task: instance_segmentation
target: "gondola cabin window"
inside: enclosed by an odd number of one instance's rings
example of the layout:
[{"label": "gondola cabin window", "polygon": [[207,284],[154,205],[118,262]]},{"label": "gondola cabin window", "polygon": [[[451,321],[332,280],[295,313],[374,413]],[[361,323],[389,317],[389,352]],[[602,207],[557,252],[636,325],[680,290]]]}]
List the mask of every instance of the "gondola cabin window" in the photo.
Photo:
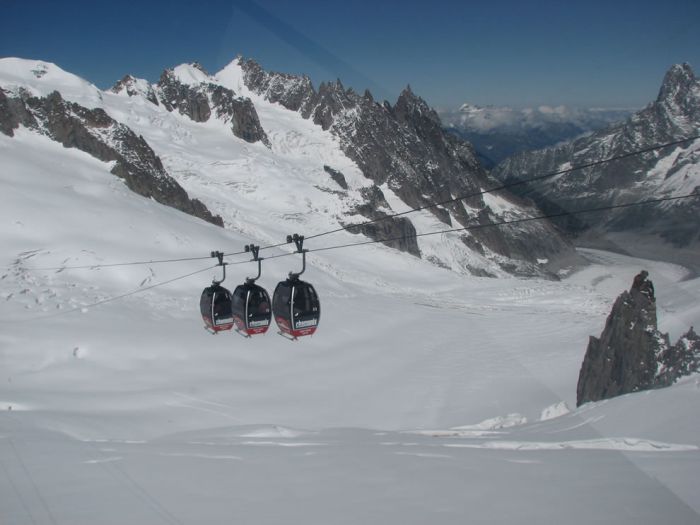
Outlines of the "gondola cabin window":
[{"label": "gondola cabin window", "polygon": [[232,308],[230,297],[228,293],[216,292],[215,291],[213,305],[213,317],[215,326],[225,323],[229,323],[233,321]]}]

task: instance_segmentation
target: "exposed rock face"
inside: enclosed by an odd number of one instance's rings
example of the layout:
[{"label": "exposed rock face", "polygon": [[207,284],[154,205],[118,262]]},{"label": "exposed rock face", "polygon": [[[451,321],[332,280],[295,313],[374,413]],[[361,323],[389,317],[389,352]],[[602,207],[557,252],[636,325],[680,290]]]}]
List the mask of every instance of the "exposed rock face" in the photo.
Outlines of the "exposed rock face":
[{"label": "exposed rock face", "polygon": [[67,147],[79,149],[103,161],[115,161],[111,172],[124,180],[131,191],[223,227],[222,218],[212,215],[200,201],[190,198],[181,186],[167,174],[160,160],[142,137],[136,136],[130,128],[115,121],[101,109],[86,109],[78,104],[65,101],[57,91],[44,98],[33,97],[28,94],[16,97],[9,97],[0,89],[0,131],[11,136],[19,124],[46,135]]},{"label": "exposed rock face", "polygon": [[[240,60],[244,71],[246,85],[254,91],[274,103],[279,103],[286,108],[294,111],[298,111],[308,104],[315,92],[310,79],[306,76],[297,76],[281,73],[269,73],[253,60]],[[309,118],[307,113],[304,118]]]},{"label": "exposed rock face", "polygon": [[250,143],[260,141],[268,147],[270,147],[270,142],[265,132],[262,127],[256,110],[250,99],[236,96],[233,91],[218,85],[210,84],[207,88],[214,106],[217,118],[231,123],[231,128],[234,135]]},{"label": "exposed rock face", "polygon": [[331,177],[342,189],[347,190],[349,186],[348,185],[345,177],[342,172],[338,171],[327,165],[323,166],[325,172],[329,174]]},{"label": "exposed rock face", "polygon": [[[518,155],[504,161],[494,169],[493,174],[502,181],[510,181],[545,174],[618,156],[635,151],[697,135],[700,128],[700,83],[687,63],[672,67],[666,74],[656,101],[624,122],[556,147]],[[661,150],[652,151],[613,162],[569,173],[537,183],[520,187],[517,193],[528,194],[544,211],[553,212],[563,209],[572,211],[592,207],[599,207],[700,191],[700,140]],[[700,200],[693,198],[586,215],[559,224],[574,234],[592,228],[609,232],[629,232],[660,237],[680,248],[700,240]]]},{"label": "exposed rock face", "polygon": [[[245,84],[251,91],[300,114],[338,137],[342,149],[383,192],[386,187],[412,208],[425,207],[448,227],[472,226],[538,214],[532,204],[514,199],[507,193],[498,193],[506,202],[507,212],[491,209],[479,193],[484,189],[496,187],[500,184],[488,175],[479,163],[471,145],[445,132],[436,113],[408,88],[402,92],[395,105],[376,103],[369,92],[360,95],[342,86],[341,82],[322,83],[316,92],[308,78],[264,71],[255,61],[240,59]],[[571,253],[571,247],[551,225],[543,222],[533,222],[517,227],[517,236],[505,234],[502,228],[479,228],[465,233],[468,243],[482,245],[483,252],[513,273],[525,275],[542,275],[542,269],[537,266],[537,260]],[[407,232],[406,220],[387,219],[369,226],[364,233],[375,239],[384,238],[386,223],[395,223],[390,230],[395,233]],[[436,206],[458,195],[474,195],[465,200]],[[372,203],[357,210],[371,218],[379,218],[378,213],[368,213]],[[518,237],[520,246],[512,244]],[[420,253],[411,248],[411,253]]]},{"label": "exposed rock face", "polygon": [[27,127],[35,126],[35,120],[31,114],[27,109],[24,103],[20,98],[12,96],[8,97],[8,93],[0,87],[0,132],[11,137],[14,137],[14,130],[21,124]]},{"label": "exposed rock face", "polygon": [[661,386],[667,386],[673,383],[681,377],[695,373],[700,371],[700,337],[692,327],[683,335],[676,344],[662,352],[660,361],[661,365],[657,376],[657,383]]},{"label": "exposed rock face", "polygon": [[192,86],[181,83],[175,76],[172,70],[165,70],[161,75],[160,79],[157,85],[159,89],[159,94],[164,107],[171,112],[177,110],[181,115],[185,115],[195,122],[205,122],[211,117],[211,109],[209,103],[209,99],[205,90],[204,86]]},{"label": "exposed rock face", "polygon": [[357,208],[357,212],[369,219],[379,221],[368,224],[362,224],[348,230],[352,233],[361,233],[372,239],[389,239],[384,243],[389,246],[412,254],[420,258],[420,250],[417,243],[415,226],[408,219],[401,217],[394,217],[387,219],[388,214],[380,210],[390,208],[383,194],[378,187],[374,186],[362,192],[367,202]]},{"label": "exposed rock face", "polygon": [[615,302],[600,338],[590,337],[577,385],[577,406],[589,401],[596,401],[632,392],[671,385],[680,377],[700,370],[700,339],[691,328],[674,346],[670,345],[669,336],[658,331],[654,288],[645,270],[635,277],[631,290],[622,293]]}]

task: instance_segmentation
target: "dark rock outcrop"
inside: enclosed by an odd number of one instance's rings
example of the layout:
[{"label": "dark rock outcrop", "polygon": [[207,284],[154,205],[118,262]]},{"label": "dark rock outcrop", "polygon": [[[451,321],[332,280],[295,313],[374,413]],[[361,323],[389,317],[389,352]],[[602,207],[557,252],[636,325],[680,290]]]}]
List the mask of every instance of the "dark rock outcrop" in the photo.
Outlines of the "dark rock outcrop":
[{"label": "dark rock outcrop", "polygon": [[251,100],[247,98],[237,97],[233,91],[218,85],[208,84],[207,89],[210,94],[217,118],[231,123],[231,128],[234,135],[250,143],[254,143],[260,141],[268,147],[270,147],[270,142],[261,124],[256,110]]},{"label": "dark rock outcrop", "polygon": [[376,185],[361,191],[367,202],[357,208],[356,212],[368,219],[376,222],[361,224],[355,227],[348,227],[351,225],[345,225],[350,233],[361,233],[374,240],[383,239],[386,245],[414,255],[420,258],[420,250],[417,243],[416,231],[411,221],[403,217],[392,217],[381,209],[389,209],[389,205],[380,189]]},{"label": "dark rock outcrop", "polygon": [[27,94],[17,97],[7,97],[5,93],[0,91],[0,131],[11,136],[19,124],[46,135],[66,147],[79,149],[102,161],[115,163],[110,172],[123,179],[129,189],[143,196],[220,226],[224,224],[220,216],[213,216],[202,202],[195,199],[190,199],[185,191],[165,170],[159,158],[142,137],[138,136],[128,127],[115,121],[102,109],[88,109],[78,104],[65,101],[57,91],[44,98],[34,97]]},{"label": "dark rock outcrop", "polygon": [[174,75],[172,70],[166,70],[162,73],[158,85],[160,99],[164,107],[169,111],[178,111],[181,115],[185,115],[195,122],[206,122],[210,117],[212,112],[209,103],[209,99],[204,87],[200,85],[194,87],[180,82]]},{"label": "dark rock outcrop", "polygon": [[334,169],[327,165],[323,166],[324,171],[330,175],[331,177],[342,189],[347,190],[349,187],[343,173],[339,171]]},{"label": "dark rock outcrop", "polygon": [[600,338],[590,337],[589,342],[579,376],[577,388],[577,406],[590,401],[596,401],[638,391],[668,386],[680,377],[700,370],[700,339],[692,328],[674,346],[670,345],[669,336],[658,331],[654,288],[645,270],[635,277],[631,290],[622,293],[616,300]]},{"label": "dark rock outcrop", "polygon": [[299,111],[304,106],[308,106],[311,99],[316,95],[310,79],[306,76],[297,76],[281,73],[272,73],[265,71],[256,61],[239,59],[245,75],[245,84],[254,91],[274,103],[279,103],[284,107],[293,111]]},{"label": "dark rock outcrop", "polygon": [[12,96],[8,96],[8,92],[0,87],[0,132],[10,137],[14,137],[14,130],[18,128],[20,124],[26,127],[36,127],[36,121],[25,105],[21,98]]},{"label": "dark rock outcrop", "polygon": [[657,377],[657,383],[661,386],[667,386],[672,384],[680,378],[700,371],[700,337],[692,327],[684,334],[674,346],[670,347],[661,353],[660,359],[661,365]]}]

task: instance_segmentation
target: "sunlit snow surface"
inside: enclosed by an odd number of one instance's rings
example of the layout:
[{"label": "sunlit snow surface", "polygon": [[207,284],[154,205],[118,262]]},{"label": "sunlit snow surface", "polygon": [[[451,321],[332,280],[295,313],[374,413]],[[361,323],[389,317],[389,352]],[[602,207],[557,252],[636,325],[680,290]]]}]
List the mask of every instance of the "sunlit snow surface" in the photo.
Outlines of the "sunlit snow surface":
[{"label": "sunlit snow surface", "polygon": [[[312,220],[314,203],[308,191],[295,192],[294,172],[283,178],[261,146],[235,142],[233,148],[270,168],[233,182],[230,194],[214,174],[205,185],[197,175],[179,174],[194,196],[222,200],[218,213],[234,202],[241,206],[227,215],[227,231],[130,193],[102,162],[21,129],[13,139],[0,134],[0,410],[0,524],[32,524],[429,523],[698,523],[700,519],[700,379],[694,375],[667,389],[636,394],[575,409],[576,381],[589,335],[599,335],[613,301],[642,267],[648,269],[657,289],[660,327],[675,339],[691,325],[700,326],[700,281],[680,267],[594,251],[582,252],[592,263],[558,282],[462,276],[379,245],[310,254],[305,277],[316,285],[323,306],[317,335],[292,343],[271,333],[249,340],[228,332],[213,337],[205,331],[198,311],[199,293],[220,271],[212,270],[94,308],[87,305],[212,266],[212,260],[61,271],[40,268],[205,256],[212,250],[239,251],[247,243],[281,242],[298,215],[298,224],[324,231],[330,224]],[[297,256],[264,261],[260,283],[271,292],[288,271],[301,268]],[[225,285],[234,286],[257,269],[251,264],[229,266]],[[360,239],[344,234],[317,239],[314,248]],[[266,197],[256,205],[235,195],[247,188]],[[174,154],[163,161],[172,169],[189,161]],[[289,154],[304,152],[305,134]],[[268,249],[264,257],[286,253]]]}]

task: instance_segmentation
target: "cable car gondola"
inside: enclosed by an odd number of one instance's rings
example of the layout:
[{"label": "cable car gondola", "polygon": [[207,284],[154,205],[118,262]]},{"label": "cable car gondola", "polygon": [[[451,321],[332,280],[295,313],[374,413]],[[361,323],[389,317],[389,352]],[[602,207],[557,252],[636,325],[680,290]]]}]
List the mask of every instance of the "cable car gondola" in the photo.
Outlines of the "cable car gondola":
[{"label": "cable car gondola", "polygon": [[238,332],[247,337],[259,334],[263,334],[268,330],[271,320],[271,307],[269,295],[265,289],[255,283],[261,274],[261,260],[258,256],[259,247],[251,244],[245,247],[245,252],[252,251],[254,260],[258,262],[258,275],[254,278],[247,278],[244,284],[237,286],[233,294],[232,306],[234,323]]},{"label": "cable car gondola", "polygon": [[230,291],[220,285],[225,279],[225,263],[223,263],[223,252],[212,252],[212,257],[217,257],[224,270],[223,277],[220,281],[213,280],[211,285],[203,290],[200,300],[200,311],[205,324],[205,328],[214,334],[220,331],[230,330],[234,326],[234,321],[232,309],[232,300]]},{"label": "cable car gondola", "polygon": [[273,294],[273,310],[276,322],[282,334],[286,334],[295,339],[301,336],[313,335],[318,327],[320,316],[320,303],[316,291],[310,283],[297,279],[288,278],[287,280],[279,282]]},{"label": "cable car gondola", "polygon": [[288,242],[294,241],[297,247],[297,251],[303,255],[303,267],[301,272],[295,273],[290,272],[287,279],[278,283],[273,294],[273,311],[276,322],[280,330],[280,334],[295,339],[301,336],[313,335],[318,327],[320,319],[320,301],[314,288],[310,283],[300,280],[299,276],[305,271],[305,256],[306,250],[303,250],[303,236],[288,236]]}]

